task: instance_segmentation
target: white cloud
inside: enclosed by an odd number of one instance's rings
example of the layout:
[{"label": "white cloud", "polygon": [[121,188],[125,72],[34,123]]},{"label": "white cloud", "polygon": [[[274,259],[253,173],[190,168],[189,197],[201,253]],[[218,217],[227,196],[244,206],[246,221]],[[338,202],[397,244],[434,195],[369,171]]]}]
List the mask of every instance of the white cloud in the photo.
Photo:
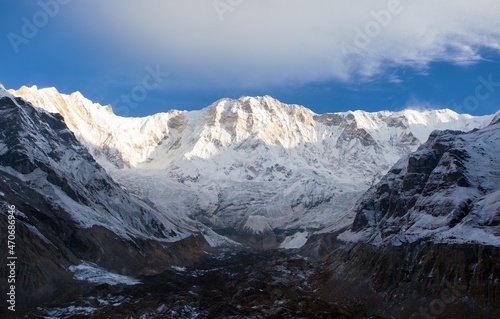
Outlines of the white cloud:
[{"label": "white cloud", "polygon": [[[180,84],[190,85],[200,81],[217,86],[231,85],[252,86],[278,85],[332,79],[347,81],[360,78],[367,79],[386,71],[387,67],[400,66],[424,69],[433,61],[447,61],[458,64],[469,64],[481,59],[479,52],[482,48],[500,49],[500,0],[466,0],[418,1],[398,0],[360,0],[351,2],[330,0],[152,0],[135,1],[90,0],[73,4],[81,7],[78,22],[86,31],[88,36],[100,38],[118,51],[125,52],[142,60],[161,64]],[[215,2],[228,4],[230,9],[221,16],[214,6]],[[372,13],[389,12],[394,11],[385,21],[379,22]]]}]

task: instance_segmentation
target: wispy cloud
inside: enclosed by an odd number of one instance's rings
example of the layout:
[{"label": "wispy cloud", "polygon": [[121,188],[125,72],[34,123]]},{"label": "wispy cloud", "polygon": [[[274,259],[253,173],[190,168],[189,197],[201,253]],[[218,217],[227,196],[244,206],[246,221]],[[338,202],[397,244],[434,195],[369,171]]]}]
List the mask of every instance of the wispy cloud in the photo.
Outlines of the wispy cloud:
[{"label": "wispy cloud", "polygon": [[388,72],[388,81],[397,82],[402,80],[388,71],[388,67],[409,67],[424,71],[432,61],[446,61],[459,65],[467,65],[482,59],[480,52],[485,48],[500,50],[500,4],[498,0],[461,1],[451,0],[434,1],[388,0],[361,0],[353,2],[326,0],[266,0],[220,1],[227,4],[238,3],[225,13],[223,20],[213,1],[185,0],[181,1],[167,0],[123,0],[119,2],[108,0],[89,0],[74,5],[80,6],[78,24],[90,38],[99,38],[114,50],[139,57],[149,63],[159,63],[184,85],[210,84],[216,86],[234,85],[253,87],[336,79],[341,81],[366,80]]},{"label": "wispy cloud", "polygon": [[405,110],[430,111],[428,110],[442,109],[447,108],[442,105],[438,105],[434,102],[427,101],[413,95],[409,97],[409,98],[406,102],[404,107],[402,108]]}]

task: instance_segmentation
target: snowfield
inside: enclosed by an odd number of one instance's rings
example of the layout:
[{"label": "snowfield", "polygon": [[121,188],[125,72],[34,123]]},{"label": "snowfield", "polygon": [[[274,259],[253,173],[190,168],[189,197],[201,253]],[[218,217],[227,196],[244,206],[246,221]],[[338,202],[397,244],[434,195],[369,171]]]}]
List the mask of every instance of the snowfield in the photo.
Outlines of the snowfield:
[{"label": "snowfield", "polygon": [[130,277],[113,273],[106,270],[92,263],[82,261],[82,263],[78,265],[73,265],[69,267],[69,270],[74,273],[74,278],[78,280],[86,281],[95,284],[103,284],[116,285],[120,284],[131,285],[136,285],[141,283],[140,281]]}]

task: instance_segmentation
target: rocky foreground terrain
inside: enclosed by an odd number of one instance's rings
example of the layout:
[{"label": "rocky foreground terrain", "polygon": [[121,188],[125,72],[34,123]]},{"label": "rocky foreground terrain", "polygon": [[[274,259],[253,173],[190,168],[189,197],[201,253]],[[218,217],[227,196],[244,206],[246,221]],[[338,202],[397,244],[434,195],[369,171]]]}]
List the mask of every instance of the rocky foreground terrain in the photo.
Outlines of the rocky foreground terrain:
[{"label": "rocky foreground terrain", "polygon": [[[138,278],[140,283],[133,285],[117,285],[101,284],[82,288],[68,297],[68,302],[57,301],[31,312],[28,317],[85,318],[427,318],[498,318],[499,310],[495,284],[484,285],[488,280],[479,276],[473,279],[469,272],[468,265],[482,259],[484,272],[495,268],[500,257],[498,249],[458,246],[453,248],[426,243],[416,247],[407,246],[381,251],[373,247],[364,245],[336,250],[334,254],[320,259],[302,256],[307,252],[278,251],[224,250],[210,253],[206,259],[187,267],[174,267],[158,275]],[[461,272],[467,281],[457,282],[453,278],[457,272]],[[443,273],[430,276],[427,272],[440,267]],[[417,266],[408,266],[420,258],[423,262]]]},{"label": "rocky foreground terrain", "polygon": [[[117,286],[101,285],[88,290],[76,301],[53,308],[49,307],[36,311],[37,316],[62,316],[70,315],[74,318],[260,318],[360,318],[365,315],[353,304],[341,304],[321,297],[317,292],[321,284],[318,274],[318,265],[301,256],[279,251],[225,250],[210,254],[206,259],[188,267],[175,267],[157,276],[140,278],[141,284],[130,286]],[[81,315],[75,315],[76,308]]]}]

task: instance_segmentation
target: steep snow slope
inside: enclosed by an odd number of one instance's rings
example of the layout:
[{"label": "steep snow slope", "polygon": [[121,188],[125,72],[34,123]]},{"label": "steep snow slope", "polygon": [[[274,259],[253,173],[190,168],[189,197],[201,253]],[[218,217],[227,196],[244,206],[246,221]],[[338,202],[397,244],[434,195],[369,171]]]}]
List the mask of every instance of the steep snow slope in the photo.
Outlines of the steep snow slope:
[{"label": "steep snow slope", "polygon": [[58,113],[62,115],[66,123],[80,141],[98,158],[102,157],[119,166],[126,164],[134,164],[144,161],[147,157],[168,132],[167,130],[168,114],[161,114],[144,118],[122,118],[113,114],[110,106],[102,106],[92,102],[85,98],[78,92],[68,95],[61,94],[54,88],[39,90],[35,87],[23,87],[17,91],[9,91],[14,95],[22,97],[29,101],[34,105],[52,113]]},{"label": "steep snow slope", "polygon": [[223,99],[201,110],[189,112],[171,111],[143,118],[122,118],[113,114],[110,107],[92,103],[77,92],[70,95],[59,94],[55,89],[23,88],[14,93],[49,111],[60,113],[72,131],[114,178],[133,192],[152,201],[160,208],[177,212],[196,219],[221,233],[242,239],[235,234],[269,234],[274,229],[304,230],[313,231],[334,224],[334,228],[339,229],[350,224],[353,217],[347,210],[369,186],[376,182],[401,157],[416,149],[436,127],[466,130],[486,125],[492,117],[475,117],[457,114],[450,110],[385,112],[369,113],[361,111],[317,115],[303,106],[284,104],[270,97],[243,97],[237,100]]},{"label": "steep snow slope", "polygon": [[81,227],[88,228],[98,225],[106,228],[125,238],[132,236],[169,241],[175,241],[186,237],[197,231],[197,229],[168,211],[158,212],[136,198],[130,196],[108,176],[104,169],[102,169],[74,137],[72,133],[66,126],[59,115],[54,115],[28,104],[20,98],[14,98],[3,92],[0,114],[3,120],[0,135],[0,170],[30,184],[32,188],[51,198],[52,202],[71,213],[72,217]]}]

